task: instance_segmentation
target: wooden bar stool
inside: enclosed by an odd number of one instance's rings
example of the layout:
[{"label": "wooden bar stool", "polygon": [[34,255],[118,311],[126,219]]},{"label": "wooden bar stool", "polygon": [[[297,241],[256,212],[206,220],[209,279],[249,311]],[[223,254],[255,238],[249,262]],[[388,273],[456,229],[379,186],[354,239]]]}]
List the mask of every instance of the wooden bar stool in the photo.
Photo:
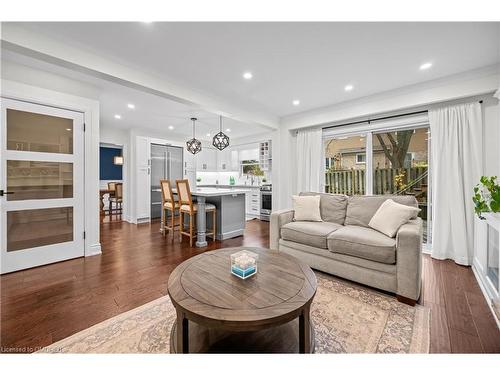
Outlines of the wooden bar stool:
[{"label": "wooden bar stool", "polygon": [[[178,211],[180,206],[179,202],[174,199],[174,195],[172,190],[171,185],[169,180],[160,180],[161,189],[162,193],[162,203],[161,224],[162,232],[164,236],[166,234],[166,230],[171,231],[173,240],[174,229],[175,227],[175,215],[176,211]],[[168,225],[168,212],[171,212],[171,226]]]},{"label": "wooden bar stool", "polygon": [[[181,241],[183,235],[188,236],[190,240],[190,246],[193,247],[193,239],[197,237],[194,224],[198,209],[198,205],[193,203],[188,179],[184,180],[176,180],[177,190],[180,206],[179,213],[180,211],[180,225]],[[211,232],[208,232],[208,227],[206,235],[212,237],[214,242],[216,238],[216,207],[212,204],[208,203],[205,205],[207,213],[212,212],[212,225]],[[184,232],[184,215],[189,215],[189,232]]]}]

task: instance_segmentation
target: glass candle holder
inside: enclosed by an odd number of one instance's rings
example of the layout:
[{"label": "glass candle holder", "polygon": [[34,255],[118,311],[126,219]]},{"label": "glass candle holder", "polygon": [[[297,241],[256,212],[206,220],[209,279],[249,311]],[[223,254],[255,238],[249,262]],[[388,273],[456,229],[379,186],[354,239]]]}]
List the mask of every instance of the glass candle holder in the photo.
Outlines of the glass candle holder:
[{"label": "glass candle holder", "polygon": [[245,279],[257,273],[257,266],[258,254],[245,250],[243,250],[238,252],[231,255],[231,273],[236,276],[242,279]]}]

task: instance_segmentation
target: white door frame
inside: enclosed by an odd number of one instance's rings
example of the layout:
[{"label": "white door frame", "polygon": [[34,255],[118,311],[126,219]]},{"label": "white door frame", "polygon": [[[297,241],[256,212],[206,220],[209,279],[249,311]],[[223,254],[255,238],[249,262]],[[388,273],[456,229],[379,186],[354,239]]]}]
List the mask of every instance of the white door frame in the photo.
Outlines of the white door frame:
[{"label": "white door frame", "polygon": [[84,230],[86,234],[84,242],[84,255],[89,256],[101,254],[100,234],[99,201],[99,102],[96,100],[37,87],[18,82],[7,80],[0,80],[1,94],[2,97],[70,110],[83,113],[84,117],[85,129],[84,137],[85,141],[84,158],[84,209],[82,214],[84,215]]}]

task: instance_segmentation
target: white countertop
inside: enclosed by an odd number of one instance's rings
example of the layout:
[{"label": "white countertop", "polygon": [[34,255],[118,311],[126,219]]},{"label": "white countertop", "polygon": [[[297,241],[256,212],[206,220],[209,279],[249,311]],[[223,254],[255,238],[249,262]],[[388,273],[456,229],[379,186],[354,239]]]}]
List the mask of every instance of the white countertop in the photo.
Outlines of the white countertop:
[{"label": "white countertop", "polygon": [[[230,195],[236,195],[245,194],[247,191],[243,189],[233,188],[219,188],[203,187],[199,187],[199,188],[191,190],[191,195],[193,196],[212,197]],[[175,194],[177,189],[172,189]]]},{"label": "white countertop", "polygon": [[199,184],[198,186],[201,188],[211,187],[215,187],[218,186],[221,188],[230,188],[249,189],[260,189],[261,187],[261,185],[250,185],[238,184],[234,185],[224,184]]}]

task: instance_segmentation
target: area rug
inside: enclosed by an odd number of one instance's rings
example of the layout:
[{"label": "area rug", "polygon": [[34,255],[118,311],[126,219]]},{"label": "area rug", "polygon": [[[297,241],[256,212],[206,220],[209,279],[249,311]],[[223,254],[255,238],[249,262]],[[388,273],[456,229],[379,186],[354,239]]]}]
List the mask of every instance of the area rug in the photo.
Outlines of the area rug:
[{"label": "area rug", "polygon": [[[312,305],[311,314],[315,329],[316,353],[429,353],[429,327],[430,309],[419,305],[412,307],[398,302],[395,297],[317,272],[318,288]],[[169,333],[176,316],[175,309],[167,295],[151,302],[107,320],[42,349],[41,353],[169,353]]]}]

